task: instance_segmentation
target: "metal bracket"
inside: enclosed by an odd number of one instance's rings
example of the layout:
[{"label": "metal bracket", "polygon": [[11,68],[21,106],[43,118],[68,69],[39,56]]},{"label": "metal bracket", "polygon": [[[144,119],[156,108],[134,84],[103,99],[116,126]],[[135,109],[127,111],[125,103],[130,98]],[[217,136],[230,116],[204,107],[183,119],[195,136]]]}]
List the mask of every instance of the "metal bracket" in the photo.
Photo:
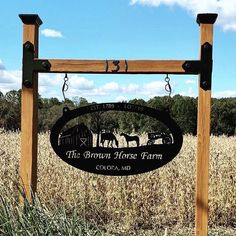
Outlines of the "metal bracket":
[{"label": "metal bracket", "polygon": [[23,85],[28,88],[32,87],[33,85],[33,73],[36,72],[49,72],[50,70],[51,65],[48,60],[39,60],[35,61],[34,58],[34,46],[31,42],[27,41],[27,42],[23,44]]},{"label": "metal bracket", "polygon": [[199,61],[195,61],[187,60],[189,61],[185,61],[185,62],[182,66],[182,67],[185,71],[186,72],[190,74],[199,74],[201,69],[201,62]]},{"label": "metal bracket", "polygon": [[212,45],[208,42],[207,42],[203,44],[201,48],[201,60],[199,61],[185,61],[185,62],[182,66],[186,73],[187,72],[189,74],[200,74],[200,87],[205,90],[210,90],[211,88],[211,76],[213,63],[212,60]]},{"label": "metal bracket", "polygon": [[210,90],[211,88],[211,77],[213,64],[212,57],[212,46],[208,41],[201,46],[201,68],[200,83],[200,87],[205,90]]}]

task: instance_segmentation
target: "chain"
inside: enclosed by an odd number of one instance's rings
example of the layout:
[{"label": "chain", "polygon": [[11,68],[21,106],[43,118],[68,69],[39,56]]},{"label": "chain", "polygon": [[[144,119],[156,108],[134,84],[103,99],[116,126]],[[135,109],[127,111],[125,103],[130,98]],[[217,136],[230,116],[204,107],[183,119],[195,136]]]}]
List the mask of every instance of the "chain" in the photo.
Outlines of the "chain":
[{"label": "chain", "polygon": [[168,110],[170,110],[171,101],[171,97],[172,89],[170,83],[170,79],[168,75],[168,73],[165,78],[166,85],[165,86],[165,90],[169,93],[168,96],[167,102]]},{"label": "chain", "polygon": [[65,102],[66,100],[65,93],[68,89],[68,84],[67,83],[69,79],[67,73],[66,73],[64,78],[64,82],[62,88],[62,92],[64,99]]}]

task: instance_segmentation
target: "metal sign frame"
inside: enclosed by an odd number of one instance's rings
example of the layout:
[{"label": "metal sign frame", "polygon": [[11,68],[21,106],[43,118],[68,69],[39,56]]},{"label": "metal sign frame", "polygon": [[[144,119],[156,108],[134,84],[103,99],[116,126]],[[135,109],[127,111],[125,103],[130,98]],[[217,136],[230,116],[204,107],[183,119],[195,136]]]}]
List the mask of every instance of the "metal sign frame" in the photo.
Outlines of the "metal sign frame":
[{"label": "metal sign frame", "polygon": [[200,26],[200,60],[82,60],[38,59],[39,33],[39,28],[42,22],[39,16],[35,14],[20,14],[19,16],[23,23],[23,61],[22,84],[21,124],[21,151],[20,168],[19,172],[20,176],[20,182],[26,197],[30,202],[32,199],[32,193],[36,192],[37,188],[37,146],[38,142],[37,137],[38,115],[37,98],[38,100],[38,73],[76,73],[115,74],[190,74],[199,75],[198,96],[197,144],[196,175],[196,190],[195,235],[207,236],[208,230],[208,180],[210,133],[211,90],[212,68],[213,26],[217,18],[217,14],[198,14],[197,18],[197,22]]},{"label": "metal sign frame", "polygon": [[[51,129],[50,138],[51,146],[56,153],[62,160],[71,165],[82,170],[97,174],[119,176],[125,176],[143,173],[154,170],[170,162],[179,152],[182,146],[183,140],[182,132],[180,128],[170,116],[169,112],[163,110],[159,110],[144,106],[127,103],[101,103],[81,107],[71,110],[66,106],[63,110],[63,114],[56,122]],[[97,132],[97,138],[101,138],[100,142],[97,142],[97,146],[92,145],[92,134],[89,128],[83,122],[62,132],[62,128],[70,121],[75,118],[88,114],[94,113],[98,116],[97,112],[108,112],[106,111],[129,112],[145,115],[159,121],[169,129],[169,133],[163,132],[162,144],[156,144],[150,140],[145,144],[140,145],[139,136],[133,136],[136,140],[136,147],[120,147],[115,135],[113,132]],[[125,136],[130,138],[132,136],[122,133]],[[160,136],[160,132],[156,133],[152,133]],[[85,140],[88,140],[88,145],[86,145]],[[107,140],[107,146],[103,144]],[[115,144],[113,147],[113,141]]]}]

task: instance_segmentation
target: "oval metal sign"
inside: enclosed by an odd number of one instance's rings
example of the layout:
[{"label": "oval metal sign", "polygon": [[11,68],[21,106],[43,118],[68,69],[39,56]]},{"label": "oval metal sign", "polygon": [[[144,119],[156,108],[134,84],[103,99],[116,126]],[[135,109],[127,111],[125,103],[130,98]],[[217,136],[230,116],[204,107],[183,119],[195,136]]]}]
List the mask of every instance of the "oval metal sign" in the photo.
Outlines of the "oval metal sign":
[{"label": "oval metal sign", "polygon": [[[50,136],[51,145],[58,156],[67,163],[75,167],[88,172],[105,175],[120,176],[138,174],[154,170],[170,162],[178,153],[182,147],[183,139],[181,130],[174,120],[170,116],[168,112],[130,103],[103,103],[101,104],[95,104],[72,110],[68,108],[64,108],[62,117],[59,118],[52,128]],[[119,111],[139,113],[153,118],[163,123],[169,129],[169,133],[155,131],[147,134],[147,143],[140,143],[139,136],[131,136],[124,133],[118,134],[126,140],[126,147],[119,147],[118,139],[114,133],[108,132],[102,132],[98,133],[100,140],[95,146],[93,139],[93,134],[90,129],[86,125],[82,123],[63,131],[63,127],[72,119],[91,113],[100,112],[105,112],[108,111]],[[130,140],[136,143],[135,147],[129,147]],[[161,142],[155,142],[158,138]]]}]

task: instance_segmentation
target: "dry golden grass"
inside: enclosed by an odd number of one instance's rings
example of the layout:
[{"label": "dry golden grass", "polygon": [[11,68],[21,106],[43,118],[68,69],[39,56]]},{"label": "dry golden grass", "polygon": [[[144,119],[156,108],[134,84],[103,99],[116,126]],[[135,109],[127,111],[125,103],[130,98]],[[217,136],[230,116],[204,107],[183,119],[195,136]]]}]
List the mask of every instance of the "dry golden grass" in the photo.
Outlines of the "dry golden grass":
[{"label": "dry golden grass", "polygon": [[[66,208],[69,213],[73,209],[77,208],[80,215],[89,220],[105,227],[107,232],[111,233],[116,231],[121,233],[121,235],[136,229],[143,230],[151,230],[177,227],[178,228],[194,228],[194,214],[195,168],[196,146],[196,137],[185,135],[182,149],[178,156],[171,162],[165,166],[155,171],[140,175],[125,177],[110,177],[91,174],[83,172],[70,166],[57,157],[50,146],[48,133],[39,134],[38,177],[38,196],[42,204],[50,208]],[[211,143],[209,197],[209,227],[215,227],[222,226],[236,228],[236,137],[217,137],[211,136]],[[5,132],[0,134],[0,192],[2,196],[12,198],[18,196],[16,185],[18,178],[18,170],[20,154],[20,134],[12,132]]]}]

